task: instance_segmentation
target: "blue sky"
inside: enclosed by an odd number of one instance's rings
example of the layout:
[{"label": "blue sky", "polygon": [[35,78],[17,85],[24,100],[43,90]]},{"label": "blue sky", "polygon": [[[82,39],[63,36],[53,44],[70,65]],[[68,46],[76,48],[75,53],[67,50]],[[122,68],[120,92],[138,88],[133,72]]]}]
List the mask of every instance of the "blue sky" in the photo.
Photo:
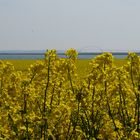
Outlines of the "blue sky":
[{"label": "blue sky", "polygon": [[56,49],[60,50],[64,49],[73,48],[80,50],[90,50],[94,51],[107,50],[124,50],[128,51],[133,50],[140,50],[140,0],[0,0],[0,50],[37,50]]}]

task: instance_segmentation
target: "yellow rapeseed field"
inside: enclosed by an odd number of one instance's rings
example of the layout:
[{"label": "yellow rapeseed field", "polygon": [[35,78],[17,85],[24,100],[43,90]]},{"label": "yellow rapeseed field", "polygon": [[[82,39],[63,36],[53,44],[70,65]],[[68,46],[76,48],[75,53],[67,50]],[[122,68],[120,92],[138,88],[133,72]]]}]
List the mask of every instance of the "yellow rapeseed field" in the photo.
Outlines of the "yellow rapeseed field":
[{"label": "yellow rapeseed field", "polygon": [[[5,62],[7,61],[13,64],[16,70],[19,71],[27,71],[27,70],[31,64],[37,63],[35,62],[38,60],[4,60]],[[78,73],[77,71],[77,73],[82,77],[86,76],[86,75],[88,72],[90,68],[89,64],[91,60],[89,59],[78,59],[76,63]],[[126,59],[115,59],[114,61],[115,65],[119,67],[124,65],[125,63],[126,65]]]},{"label": "yellow rapeseed field", "polygon": [[104,53],[91,60],[77,60],[77,50],[71,49],[66,52],[67,58],[59,58],[55,50],[48,50],[45,54],[44,60],[36,61],[38,60],[20,60],[0,61],[0,140],[140,140],[140,57],[134,53],[129,53],[127,60],[122,60],[114,59],[111,53]]}]

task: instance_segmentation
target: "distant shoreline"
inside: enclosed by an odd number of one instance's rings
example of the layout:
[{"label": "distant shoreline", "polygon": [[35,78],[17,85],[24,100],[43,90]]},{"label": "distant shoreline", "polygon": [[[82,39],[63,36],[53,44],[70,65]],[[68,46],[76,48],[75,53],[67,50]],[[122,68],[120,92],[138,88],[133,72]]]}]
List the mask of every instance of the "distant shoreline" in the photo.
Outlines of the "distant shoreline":
[{"label": "distant shoreline", "polygon": [[[46,53],[41,53],[31,52],[33,53],[27,52],[22,52],[24,53],[19,52],[13,53],[15,52],[0,52],[0,55],[43,55]],[[84,52],[80,53],[82,52],[78,53],[78,55],[99,55],[105,52]],[[127,52],[108,52],[111,53],[113,55],[126,55],[129,53]],[[56,53],[59,55],[65,55],[65,53]],[[133,52],[135,53],[139,55],[140,55],[140,52]]]},{"label": "distant shoreline", "polygon": [[[45,56],[45,52],[0,52],[0,60],[7,59],[43,59]],[[78,59],[91,59],[96,57],[97,56],[102,54],[103,53],[105,52],[79,52],[78,55]],[[126,58],[128,56],[128,52],[109,52],[116,58]],[[65,58],[67,57],[64,52],[58,52],[57,55],[61,58]],[[140,52],[134,52],[139,55],[140,55]]]}]

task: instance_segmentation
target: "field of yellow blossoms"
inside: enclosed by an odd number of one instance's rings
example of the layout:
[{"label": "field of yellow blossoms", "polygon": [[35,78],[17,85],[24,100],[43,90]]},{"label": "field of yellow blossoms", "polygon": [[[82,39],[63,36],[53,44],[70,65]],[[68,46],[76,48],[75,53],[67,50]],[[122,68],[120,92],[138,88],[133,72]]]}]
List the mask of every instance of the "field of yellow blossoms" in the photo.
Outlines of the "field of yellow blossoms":
[{"label": "field of yellow blossoms", "polygon": [[116,67],[114,64],[114,59],[111,53],[104,53],[98,56],[90,62],[90,68],[89,72],[85,78],[80,78],[76,72],[76,62],[78,53],[73,49],[69,49],[66,53],[67,58],[59,58],[55,50],[46,51],[44,61],[39,61],[29,67],[27,72],[16,71],[13,65],[7,62],[0,60],[0,140],[140,140],[140,57],[134,53],[128,53],[127,64],[121,67]]}]

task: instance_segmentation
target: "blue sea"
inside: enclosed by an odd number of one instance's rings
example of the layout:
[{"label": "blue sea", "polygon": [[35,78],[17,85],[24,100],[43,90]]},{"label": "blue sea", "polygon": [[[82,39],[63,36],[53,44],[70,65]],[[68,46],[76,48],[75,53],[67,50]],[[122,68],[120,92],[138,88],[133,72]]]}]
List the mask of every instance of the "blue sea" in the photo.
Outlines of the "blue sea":
[{"label": "blue sea", "polygon": [[[0,51],[0,58],[1,60],[6,59],[43,59],[44,57],[44,51],[22,51],[24,52],[20,51]],[[102,53],[94,52],[89,52],[91,53],[86,52],[84,53],[79,53],[78,58],[79,59],[88,59],[95,58],[96,56],[101,54]],[[128,54],[127,52],[114,52],[112,53],[115,58],[126,58]],[[65,52],[58,52],[58,56],[62,58],[65,58],[66,57],[64,53]],[[137,53],[139,56],[140,54],[139,52],[138,52]]]}]

